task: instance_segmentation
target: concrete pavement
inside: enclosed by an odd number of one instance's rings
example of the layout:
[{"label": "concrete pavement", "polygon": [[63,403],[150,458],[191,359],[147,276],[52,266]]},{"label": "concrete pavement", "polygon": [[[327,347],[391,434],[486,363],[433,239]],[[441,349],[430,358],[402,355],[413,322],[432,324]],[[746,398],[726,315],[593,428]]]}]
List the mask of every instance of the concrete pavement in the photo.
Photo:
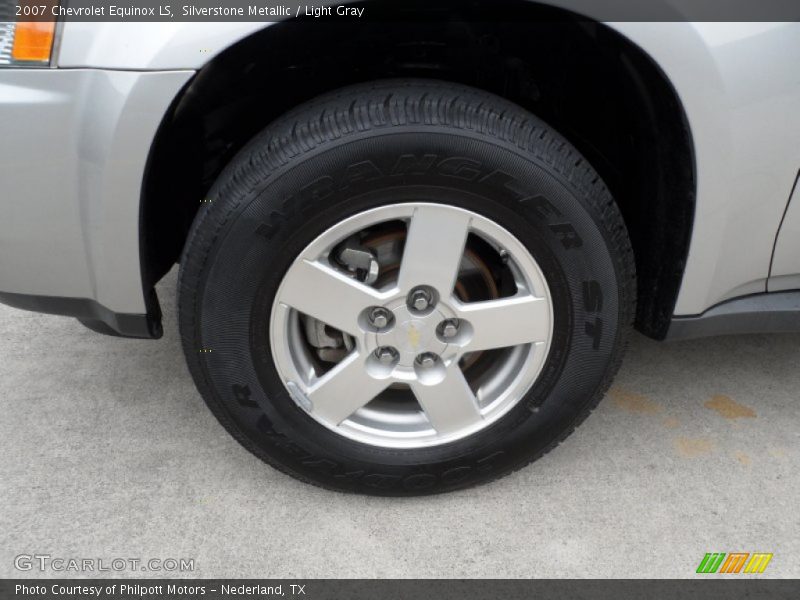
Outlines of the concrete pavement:
[{"label": "concrete pavement", "polygon": [[742,336],[661,345],[636,334],[612,392],[572,437],[544,459],[497,483],[459,493],[418,499],[383,499],[341,495],[304,485],[264,465],[234,442],[208,412],[185,368],[174,319],[174,272],[159,286],[165,314],[165,338],[158,342],[117,339],[92,333],[74,320],[0,308],[0,577],[43,576],[14,569],[14,556],[41,553],[64,558],[194,558],[196,571],[184,575],[220,577],[691,577],[705,552],[774,552],[764,576],[800,577],[800,475],[800,335]]}]

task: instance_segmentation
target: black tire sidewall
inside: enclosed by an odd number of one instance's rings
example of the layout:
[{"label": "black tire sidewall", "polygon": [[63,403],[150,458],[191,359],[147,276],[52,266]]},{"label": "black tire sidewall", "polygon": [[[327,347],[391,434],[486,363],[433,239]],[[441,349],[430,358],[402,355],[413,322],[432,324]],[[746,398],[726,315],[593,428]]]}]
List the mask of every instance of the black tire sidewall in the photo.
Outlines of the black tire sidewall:
[{"label": "black tire sidewall", "polygon": [[[502,474],[545,452],[575,426],[603,386],[619,345],[623,316],[619,262],[595,202],[545,159],[485,136],[430,127],[406,127],[387,132],[374,131],[325,144],[276,171],[261,174],[253,189],[227,189],[219,196],[213,190],[214,210],[236,205],[210,251],[198,294],[195,335],[200,348],[213,350],[199,358],[207,385],[206,398],[223,423],[253,452],[284,470],[327,487],[392,494],[437,492],[462,487]],[[533,255],[546,277],[554,304],[555,324],[550,353],[540,378],[522,401],[502,419],[474,436],[446,445],[410,451],[373,447],[346,439],[318,424],[291,399],[273,364],[269,342],[269,322],[273,298],[287,269],[300,252],[327,228],[361,211],[402,200],[445,202],[479,213],[509,230]],[[399,168],[403,157],[414,156],[416,168]]]}]

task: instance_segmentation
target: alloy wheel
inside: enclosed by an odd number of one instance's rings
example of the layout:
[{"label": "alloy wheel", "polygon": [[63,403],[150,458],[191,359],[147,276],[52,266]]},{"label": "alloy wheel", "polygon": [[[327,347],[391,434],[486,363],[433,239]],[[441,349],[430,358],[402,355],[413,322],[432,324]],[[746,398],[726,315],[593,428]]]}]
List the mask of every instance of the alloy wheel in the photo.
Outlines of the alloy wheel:
[{"label": "alloy wheel", "polygon": [[553,307],[545,276],[527,249],[509,231],[481,215],[454,206],[418,202],[389,205],[366,211],[336,224],[314,240],[290,266],[279,288],[271,313],[270,340],[278,373],[296,404],[325,427],[347,438],[376,446],[413,449],[443,444],[472,435],[497,421],[520,401],[535,382],[546,360],[552,339]]}]

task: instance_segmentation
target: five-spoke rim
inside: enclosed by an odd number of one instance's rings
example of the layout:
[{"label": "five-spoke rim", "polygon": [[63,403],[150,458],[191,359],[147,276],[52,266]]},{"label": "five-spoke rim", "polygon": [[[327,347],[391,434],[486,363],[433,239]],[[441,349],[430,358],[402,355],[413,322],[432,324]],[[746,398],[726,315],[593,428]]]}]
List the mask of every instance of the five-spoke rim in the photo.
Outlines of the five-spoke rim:
[{"label": "five-spoke rim", "polygon": [[[448,443],[479,432],[509,412],[533,386],[544,365],[552,340],[553,310],[551,297],[544,275],[529,251],[508,231],[490,219],[458,207],[429,203],[404,203],[379,207],[353,216],[326,230],[297,257],[286,273],[275,297],[270,322],[270,342],[276,368],[294,401],[314,419],[336,433],[366,444],[396,448],[418,448]],[[376,288],[339,269],[330,255],[337,244],[368,228],[391,221],[403,221],[407,228],[399,271],[390,283]],[[469,235],[477,236],[504,257],[515,290],[504,298],[464,303],[454,294]],[[301,315],[309,316],[354,339],[354,347],[333,367],[322,373],[309,358],[302,339]],[[495,352],[493,363],[478,376],[468,377],[463,368],[465,358],[479,352]],[[418,405],[413,408],[383,399],[389,389],[409,389]]]}]

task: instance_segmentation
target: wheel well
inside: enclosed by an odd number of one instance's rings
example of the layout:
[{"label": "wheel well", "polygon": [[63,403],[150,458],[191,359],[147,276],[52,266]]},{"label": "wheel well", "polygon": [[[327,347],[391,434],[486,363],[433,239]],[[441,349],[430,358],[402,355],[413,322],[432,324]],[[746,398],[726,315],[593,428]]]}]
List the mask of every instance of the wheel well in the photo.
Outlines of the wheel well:
[{"label": "wheel well", "polygon": [[179,258],[190,226],[204,196],[225,165],[246,142],[284,112],[324,92],[353,83],[388,77],[426,77],[458,82],[490,91],[520,104],[556,128],[578,148],[600,173],[619,205],[631,236],[636,259],[638,287],[637,329],[652,337],[663,339],[672,316],[688,252],[695,202],[694,154],[688,125],[677,95],[663,73],[642,50],[606,26],[524,0],[461,2],[425,2],[426,18],[399,22],[396,18],[355,24],[296,19],[275,24],[245,39],[218,55],[189,82],[166,115],[154,143],[144,184],[140,224],[143,282],[148,292]]}]

